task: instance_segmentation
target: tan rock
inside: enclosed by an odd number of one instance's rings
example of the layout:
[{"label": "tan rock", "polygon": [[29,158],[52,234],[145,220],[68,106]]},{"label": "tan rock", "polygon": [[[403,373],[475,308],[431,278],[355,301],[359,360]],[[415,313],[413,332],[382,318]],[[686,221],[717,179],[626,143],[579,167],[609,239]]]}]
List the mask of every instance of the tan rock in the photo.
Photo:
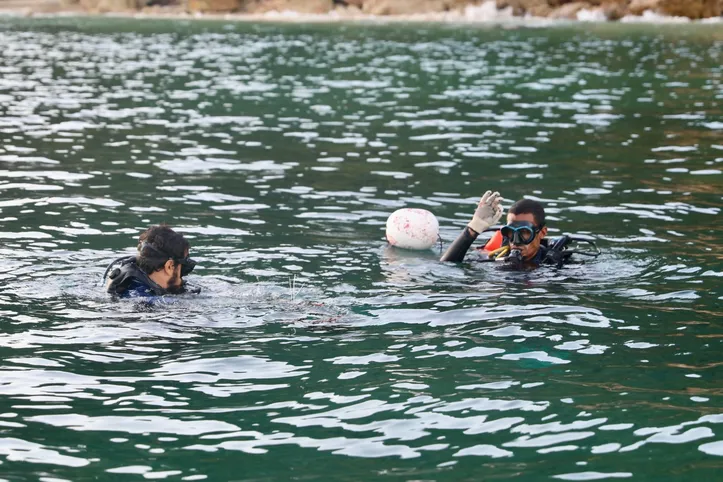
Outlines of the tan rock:
[{"label": "tan rock", "polygon": [[513,7],[512,2],[511,2],[507,0],[496,0],[496,7],[501,10],[509,7]]},{"label": "tan rock", "polygon": [[576,0],[496,0],[498,9],[511,7],[514,15],[525,15],[527,14],[540,17],[547,17],[554,14],[558,18],[568,18],[571,12],[575,12],[581,9],[578,4],[584,4],[584,8],[588,8],[599,5],[602,0],[588,0],[584,1]]},{"label": "tan rock", "polygon": [[520,16],[528,13],[539,16],[545,16],[549,13],[551,9],[547,1],[548,0],[496,0],[497,9],[512,8],[513,15]]},{"label": "tan rock", "polygon": [[240,8],[240,4],[239,0],[187,0],[187,10],[190,12],[205,12],[209,13],[216,12],[230,12],[238,10]]},{"label": "tan rock", "polygon": [[362,12],[373,15],[402,15],[421,14],[433,12],[442,12],[460,8],[472,3],[468,0],[364,0]]},{"label": "tan rock", "polygon": [[660,0],[632,0],[629,4],[627,10],[629,14],[634,15],[642,15],[645,11],[650,10],[654,11],[659,4]]},{"label": "tan rock", "polygon": [[250,13],[263,13],[275,11],[281,12],[284,11],[293,11],[301,13],[318,14],[327,13],[333,9],[333,0],[258,0],[253,3],[247,4],[243,10]]},{"label": "tan rock", "polygon": [[115,12],[133,10],[139,9],[139,4],[137,0],[80,0],[79,5],[85,10],[93,12]]},{"label": "tan rock", "polygon": [[539,4],[535,5],[529,7],[526,13],[533,16],[540,17],[548,17],[554,9],[545,2],[540,2]]},{"label": "tan rock", "polygon": [[352,18],[356,18],[362,15],[362,12],[360,8],[354,5],[335,4],[333,9],[330,13],[337,17]]},{"label": "tan rock", "polygon": [[612,21],[619,20],[627,14],[627,0],[620,0],[616,1],[608,1],[602,4],[601,7],[603,13],[607,19]]},{"label": "tan rock", "polygon": [[565,4],[559,7],[553,9],[548,16],[554,19],[576,19],[577,13],[581,10],[587,8],[591,6],[588,2],[583,2],[579,1]]},{"label": "tan rock", "polygon": [[657,10],[658,12],[666,15],[687,17],[693,19],[707,18],[720,16],[722,7],[720,0],[660,0]]},{"label": "tan rock", "polygon": [[[575,1],[573,0],[546,0],[546,2],[550,7],[554,8],[562,6],[571,3],[575,3]],[[592,4],[596,2],[590,1],[589,1],[585,3]]]},{"label": "tan rock", "polygon": [[641,15],[648,10],[664,15],[686,17],[693,19],[707,18],[720,16],[723,12],[723,2],[720,0],[632,0],[628,7],[628,13],[634,15]]}]

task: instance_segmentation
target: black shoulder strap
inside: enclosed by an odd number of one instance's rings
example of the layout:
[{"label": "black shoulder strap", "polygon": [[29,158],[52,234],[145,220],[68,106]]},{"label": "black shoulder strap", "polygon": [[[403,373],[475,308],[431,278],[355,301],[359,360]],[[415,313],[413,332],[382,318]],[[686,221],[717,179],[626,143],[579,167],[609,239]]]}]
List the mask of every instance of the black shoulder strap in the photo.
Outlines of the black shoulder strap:
[{"label": "black shoulder strap", "polygon": [[543,263],[550,264],[554,264],[558,268],[562,267],[565,262],[569,257],[565,252],[567,246],[570,244],[571,240],[569,236],[564,235],[558,238],[557,238],[552,241],[548,241],[547,246],[547,251],[542,261]]},{"label": "black shoulder strap", "polygon": [[[554,264],[559,268],[569,261],[574,254],[596,258],[602,253],[594,241],[590,239],[572,235],[564,235],[551,242],[548,246],[548,251],[542,261],[548,264]],[[574,243],[585,244],[589,246],[593,251],[577,249],[570,249],[570,245]]]},{"label": "black shoulder strap", "polygon": [[114,260],[106,270],[106,274],[116,263],[121,265],[112,270],[108,276],[110,280],[107,291],[112,294],[121,294],[126,291],[133,280],[136,280],[149,288],[154,295],[161,296],[167,294],[167,291],[156,283],[136,265],[136,256],[127,256]]}]

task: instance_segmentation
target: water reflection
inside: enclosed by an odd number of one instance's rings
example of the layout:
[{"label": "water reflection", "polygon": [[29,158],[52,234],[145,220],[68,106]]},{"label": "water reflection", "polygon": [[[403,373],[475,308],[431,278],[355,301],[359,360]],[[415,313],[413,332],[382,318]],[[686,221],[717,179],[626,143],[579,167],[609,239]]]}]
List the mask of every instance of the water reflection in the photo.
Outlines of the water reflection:
[{"label": "water reflection", "polygon": [[[0,241],[0,316],[5,323],[0,338],[0,451],[10,472],[71,479],[129,473],[149,478],[228,480],[239,475],[235,453],[247,454],[265,473],[281,476],[280,458],[310,478],[370,471],[357,461],[374,457],[375,473],[456,480],[483,467],[492,478],[526,473],[568,480],[644,477],[683,471],[691,477],[711,474],[721,453],[718,375],[721,265],[715,221],[720,213],[719,38],[683,28],[672,31],[611,27],[530,30],[298,26],[150,23],[141,28],[126,21],[0,20]],[[515,275],[486,264],[440,265],[437,251],[406,253],[383,245],[384,221],[399,206],[427,207],[439,217],[446,244],[469,219],[480,192],[495,186],[511,201],[526,194],[546,204],[553,233],[591,234],[606,250],[599,262]],[[147,312],[131,302],[111,303],[99,286],[106,262],[129,250],[141,229],[166,220],[189,238],[199,266],[191,277],[203,293]]]}]

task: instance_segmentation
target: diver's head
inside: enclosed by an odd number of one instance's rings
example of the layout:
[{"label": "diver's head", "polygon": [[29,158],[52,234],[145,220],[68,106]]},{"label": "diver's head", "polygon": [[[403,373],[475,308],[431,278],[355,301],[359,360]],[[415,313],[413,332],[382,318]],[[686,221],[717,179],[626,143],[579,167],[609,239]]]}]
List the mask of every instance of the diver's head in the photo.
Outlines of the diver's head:
[{"label": "diver's head", "polygon": [[180,234],[175,232],[168,225],[163,224],[152,226],[140,235],[138,248],[137,265],[142,270],[157,284],[171,293],[179,293],[183,291],[183,277],[189,274],[195,266],[195,262],[188,257],[190,246],[187,240]]},{"label": "diver's head", "polygon": [[516,202],[509,210],[507,217],[507,226],[503,227],[501,231],[503,236],[508,239],[512,250],[519,250],[524,260],[529,260],[535,257],[540,248],[541,240],[547,235],[547,228],[545,225],[545,214],[543,206],[539,202],[528,199],[524,199]]}]

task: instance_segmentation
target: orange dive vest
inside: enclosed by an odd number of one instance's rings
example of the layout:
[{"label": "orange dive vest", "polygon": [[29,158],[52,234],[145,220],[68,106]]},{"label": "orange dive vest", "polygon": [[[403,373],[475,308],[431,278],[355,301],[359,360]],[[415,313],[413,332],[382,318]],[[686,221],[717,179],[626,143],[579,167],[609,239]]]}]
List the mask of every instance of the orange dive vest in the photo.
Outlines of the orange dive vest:
[{"label": "orange dive vest", "polygon": [[481,249],[482,250],[487,252],[491,252],[496,250],[502,247],[503,237],[500,230],[497,230],[495,233],[487,242]]}]

